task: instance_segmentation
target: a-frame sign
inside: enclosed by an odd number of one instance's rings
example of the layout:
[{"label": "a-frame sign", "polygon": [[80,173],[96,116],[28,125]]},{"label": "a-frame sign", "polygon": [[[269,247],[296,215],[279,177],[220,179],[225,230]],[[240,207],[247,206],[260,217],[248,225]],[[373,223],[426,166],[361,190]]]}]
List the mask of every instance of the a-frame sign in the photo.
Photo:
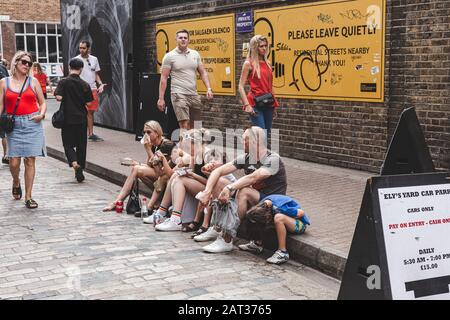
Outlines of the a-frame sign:
[{"label": "a-frame sign", "polygon": [[448,173],[422,173],[435,171],[414,109],[408,109],[403,113],[391,143],[382,172],[391,174],[368,179],[352,243],[342,281],[338,299],[450,299],[449,287],[450,281],[450,243],[447,238],[450,233],[450,178]]}]

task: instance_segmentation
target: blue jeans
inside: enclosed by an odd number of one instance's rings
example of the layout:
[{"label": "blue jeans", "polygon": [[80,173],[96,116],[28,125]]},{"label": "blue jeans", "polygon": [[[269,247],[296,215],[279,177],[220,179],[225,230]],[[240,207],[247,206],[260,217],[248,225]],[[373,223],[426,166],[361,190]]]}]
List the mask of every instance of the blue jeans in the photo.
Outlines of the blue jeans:
[{"label": "blue jeans", "polygon": [[263,107],[255,107],[254,110],[256,114],[255,116],[250,115],[250,119],[253,125],[265,129],[269,132],[270,132],[272,125],[274,108],[272,106],[266,107],[267,106]]}]

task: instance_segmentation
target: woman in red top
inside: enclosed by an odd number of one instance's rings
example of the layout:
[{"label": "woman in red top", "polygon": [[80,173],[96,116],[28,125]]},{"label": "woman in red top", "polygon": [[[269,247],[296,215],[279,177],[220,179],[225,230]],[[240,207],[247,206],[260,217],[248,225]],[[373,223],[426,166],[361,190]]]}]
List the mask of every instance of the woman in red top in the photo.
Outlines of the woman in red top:
[{"label": "woman in red top", "polygon": [[[7,114],[14,114],[16,103],[18,101],[17,108],[15,115],[15,125],[13,131],[6,135],[8,147],[7,155],[10,160],[10,170],[13,180],[12,195],[17,200],[22,199],[22,191],[20,183],[20,171],[21,159],[24,158],[25,170],[25,203],[27,208],[34,209],[39,206],[32,198],[32,191],[35,174],[35,156],[46,156],[45,142],[43,128],[41,121],[45,118],[46,105],[42,90],[38,80],[32,77],[31,66],[32,68],[32,58],[30,54],[22,51],[20,51],[15,54],[11,63],[11,77],[0,80],[0,114],[5,108]],[[22,93],[19,100],[17,99],[22,89]]]},{"label": "woman in red top", "polygon": [[47,91],[46,87],[47,85],[50,87],[52,94],[54,93],[53,88],[47,76],[43,71],[41,66],[38,62],[34,62],[33,65],[33,76],[38,80],[43,92],[45,100],[46,98],[47,100]]},{"label": "woman in red top", "polygon": [[[250,47],[247,59],[244,63],[239,84],[239,90],[244,106],[243,108],[245,112],[249,113],[252,124],[266,130],[270,131],[274,115],[276,115],[276,109],[279,105],[273,94],[273,88],[272,84],[273,78],[272,73],[272,69],[268,60],[269,49],[267,40],[264,36],[256,35],[250,41]],[[271,93],[274,99],[273,103],[257,107],[254,98],[261,95]],[[244,87],[248,79],[250,87],[250,91],[246,94]]]}]

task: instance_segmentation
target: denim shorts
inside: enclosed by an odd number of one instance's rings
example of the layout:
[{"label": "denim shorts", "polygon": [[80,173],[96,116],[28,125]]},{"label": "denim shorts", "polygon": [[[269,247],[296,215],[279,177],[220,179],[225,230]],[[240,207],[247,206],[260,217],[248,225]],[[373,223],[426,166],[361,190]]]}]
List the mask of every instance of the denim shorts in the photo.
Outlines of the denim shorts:
[{"label": "denim shorts", "polygon": [[37,156],[46,157],[46,150],[43,126],[41,122],[37,123],[30,119],[40,113],[37,112],[32,114],[20,116],[15,116],[15,125],[12,132],[6,134],[8,147],[7,152],[7,156],[11,158],[18,157],[39,157]]}]

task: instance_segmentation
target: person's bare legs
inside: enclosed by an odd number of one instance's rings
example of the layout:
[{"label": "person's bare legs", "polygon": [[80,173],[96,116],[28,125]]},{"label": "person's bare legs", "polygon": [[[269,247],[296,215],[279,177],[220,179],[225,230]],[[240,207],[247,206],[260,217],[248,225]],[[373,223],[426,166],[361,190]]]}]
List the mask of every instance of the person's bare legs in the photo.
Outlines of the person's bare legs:
[{"label": "person's bare legs", "polygon": [[94,118],[94,110],[88,110],[87,118],[88,136],[91,136],[93,134]]},{"label": "person's bare legs", "polygon": [[274,222],[278,241],[278,249],[282,251],[287,251],[286,244],[287,231],[293,233],[295,232],[296,224],[296,219],[293,218],[282,214],[276,214],[274,218]]},{"label": "person's bare legs", "polygon": [[2,138],[1,141],[2,139],[3,154],[4,157],[6,157],[7,149],[7,142],[6,138]]},{"label": "person's bare legs", "polygon": [[143,177],[151,179],[155,181],[158,177],[154,169],[147,166],[133,166],[130,174],[127,178],[119,194],[114,202],[108,206],[103,209],[103,211],[109,211],[114,210],[115,202],[122,201],[127,197],[131,190],[133,186],[134,182],[136,178],[143,178]]},{"label": "person's bare legs", "polygon": [[173,211],[181,212],[183,207],[186,193],[187,192],[194,196],[205,188],[205,185],[198,181],[194,179],[187,177],[178,177],[173,180],[172,185],[172,195]]},{"label": "person's bare legs", "polygon": [[204,220],[204,206],[199,202],[197,206],[195,217],[194,216],[193,222],[190,223],[189,226],[191,228],[195,227],[195,225],[199,225],[202,220]]},{"label": "person's bare legs", "polygon": [[[150,199],[148,203],[147,207],[151,215],[155,206],[155,204],[157,204],[163,194],[164,194],[165,190],[161,190],[159,193],[157,190],[154,190]],[[167,175],[162,175],[164,176],[160,176],[159,179],[160,183],[165,184],[167,189],[168,181],[167,183],[168,178]]]},{"label": "person's bare legs", "polygon": [[174,179],[178,177],[178,174],[174,173],[169,180],[167,184],[166,189],[162,198],[160,206],[161,206],[167,209],[171,205],[172,201],[172,187]]},{"label": "person's bare legs", "polygon": [[[10,158],[10,162],[9,166],[12,178],[13,178],[13,187],[19,187],[20,183],[20,172],[21,158],[13,157],[14,158]],[[20,200],[19,199],[15,197],[16,200]]]},{"label": "person's bare legs", "polygon": [[32,198],[32,191],[34,182],[35,174],[35,157],[26,157],[28,158],[24,158],[25,170],[25,201],[26,201]]}]

